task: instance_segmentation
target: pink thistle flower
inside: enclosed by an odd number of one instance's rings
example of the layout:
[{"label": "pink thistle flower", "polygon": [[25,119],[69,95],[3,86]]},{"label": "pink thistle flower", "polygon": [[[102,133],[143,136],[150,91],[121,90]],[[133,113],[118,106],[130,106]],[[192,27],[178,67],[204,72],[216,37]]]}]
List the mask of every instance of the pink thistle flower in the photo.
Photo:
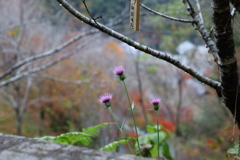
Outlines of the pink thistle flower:
[{"label": "pink thistle flower", "polygon": [[154,110],[157,110],[155,111],[159,110],[159,103],[161,103],[161,98],[153,98],[148,101],[154,106]]},{"label": "pink thistle flower", "polygon": [[122,81],[126,78],[123,73],[125,72],[125,70],[123,66],[116,66],[113,70],[114,74],[119,76],[119,79]]},{"label": "pink thistle flower", "polygon": [[106,105],[106,107],[110,107],[111,105],[110,100],[112,99],[112,95],[114,95],[109,93],[105,93],[101,95],[98,100],[99,102]]},{"label": "pink thistle flower", "polygon": [[124,67],[122,66],[116,66],[113,71],[115,75],[122,75],[125,71]]},{"label": "pink thistle flower", "polygon": [[161,99],[159,98],[153,98],[149,100],[150,103],[154,105],[161,103]]}]

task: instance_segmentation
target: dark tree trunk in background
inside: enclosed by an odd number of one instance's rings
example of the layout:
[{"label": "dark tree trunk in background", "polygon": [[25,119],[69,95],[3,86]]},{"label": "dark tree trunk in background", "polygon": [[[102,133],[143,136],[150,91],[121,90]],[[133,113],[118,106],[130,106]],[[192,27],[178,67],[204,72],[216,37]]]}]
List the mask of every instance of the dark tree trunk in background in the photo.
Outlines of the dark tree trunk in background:
[{"label": "dark tree trunk in background", "polygon": [[17,130],[17,135],[21,135],[22,133],[22,118],[20,113],[20,109],[18,108],[16,108],[15,113],[16,111],[16,116]]},{"label": "dark tree trunk in background", "polygon": [[140,59],[140,54],[138,51],[137,56],[137,58],[135,62],[136,75],[137,75],[138,88],[140,96],[139,97],[139,101],[141,106],[142,114],[143,114],[146,126],[147,126],[148,122],[147,115],[145,111],[145,107],[146,108],[143,102],[144,97],[142,87],[142,83],[140,73],[139,63]]},{"label": "dark tree trunk in background", "polygon": [[178,98],[179,98],[178,100],[176,118],[176,136],[181,136],[180,125],[179,127],[180,123],[181,114],[182,98],[182,79],[181,75],[179,75],[178,82]]}]

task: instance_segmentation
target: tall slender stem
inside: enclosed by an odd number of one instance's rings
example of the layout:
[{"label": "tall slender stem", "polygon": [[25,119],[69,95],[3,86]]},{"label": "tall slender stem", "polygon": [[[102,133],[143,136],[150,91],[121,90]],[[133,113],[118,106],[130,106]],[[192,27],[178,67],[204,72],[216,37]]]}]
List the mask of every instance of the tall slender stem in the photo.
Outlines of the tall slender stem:
[{"label": "tall slender stem", "polygon": [[136,121],[134,115],[133,108],[132,108],[129,94],[124,80],[122,81],[127,95],[130,107],[133,119],[135,131],[136,135],[137,141],[139,152],[140,156],[141,154],[140,147],[140,143],[139,142],[137,129],[136,125]]},{"label": "tall slender stem", "polygon": [[[111,109],[111,107],[108,107],[109,111],[117,126],[119,130],[122,134],[124,138],[126,138],[124,133],[123,133],[122,129],[119,125],[119,124],[116,119]],[[128,146],[131,152],[132,155],[133,153],[132,148],[130,146],[129,142],[127,141]]]},{"label": "tall slender stem", "polygon": [[158,153],[158,158],[160,158],[159,149],[159,128],[158,115],[158,110],[156,110],[156,114],[157,128],[157,139]]}]

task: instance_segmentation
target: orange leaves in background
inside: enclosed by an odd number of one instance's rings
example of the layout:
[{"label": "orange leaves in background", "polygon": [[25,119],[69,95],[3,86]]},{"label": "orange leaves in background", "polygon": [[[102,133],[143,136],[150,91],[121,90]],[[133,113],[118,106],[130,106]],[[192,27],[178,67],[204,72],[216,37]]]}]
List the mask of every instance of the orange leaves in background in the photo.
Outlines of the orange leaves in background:
[{"label": "orange leaves in background", "polygon": [[114,41],[110,41],[106,43],[103,48],[103,53],[109,52],[110,53],[116,53],[118,58],[123,58],[124,56],[124,52],[118,44]]},{"label": "orange leaves in background", "polygon": [[[163,125],[164,129],[168,130],[169,131],[174,132],[176,128],[175,124],[167,120],[162,119],[161,117],[158,117],[159,125]],[[152,121],[155,125],[156,123],[156,119],[157,121],[156,116],[154,116],[152,117]]]},{"label": "orange leaves in background", "polygon": [[219,145],[217,141],[212,138],[207,138],[206,143],[210,148],[217,148]]},{"label": "orange leaves in background", "polygon": [[181,123],[186,123],[184,124],[192,123],[193,118],[194,114],[192,109],[190,107],[186,106],[182,107],[181,108],[181,115],[180,113],[181,119]]},{"label": "orange leaves in background", "polygon": [[132,137],[136,138],[136,135],[135,130],[130,130],[132,131],[128,132],[127,137]]}]

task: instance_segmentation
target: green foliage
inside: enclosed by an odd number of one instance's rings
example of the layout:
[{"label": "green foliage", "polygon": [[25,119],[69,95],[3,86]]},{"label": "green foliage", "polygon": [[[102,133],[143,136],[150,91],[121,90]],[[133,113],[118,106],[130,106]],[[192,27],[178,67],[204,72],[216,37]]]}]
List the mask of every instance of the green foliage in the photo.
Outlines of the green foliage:
[{"label": "green foliage", "polygon": [[169,146],[167,142],[165,141],[163,141],[161,145],[161,151],[164,157],[170,160],[173,160],[173,158],[170,152]]},{"label": "green foliage", "polygon": [[53,142],[60,143],[70,145],[72,145],[78,142],[84,144],[82,145],[86,145],[86,146],[90,144],[91,142],[91,135],[85,133],[79,132],[67,132],[69,133],[62,134],[58,136],[53,139],[50,140]]},{"label": "green foliage", "polygon": [[235,148],[232,148],[228,149],[227,154],[230,156],[237,156],[239,153],[239,144],[238,144],[233,147]]},{"label": "green foliage", "polygon": [[[156,124],[155,126],[149,126],[148,124],[147,129],[148,134],[140,136],[139,139],[140,144],[142,147],[141,146],[141,151],[142,155],[150,157],[157,157],[158,155],[158,145],[160,146],[160,154],[161,152],[163,156],[168,159],[171,160],[173,159],[171,154],[170,151],[169,146],[167,142],[167,138],[172,134],[169,132],[167,132],[167,133],[163,131],[163,126],[161,125],[159,125],[159,145],[158,143],[157,145],[158,139],[157,128]],[[148,155],[145,154],[147,153]],[[136,147],[136,144],[135,145]]]},{"label": "green foliage", "polygon": [[91,144],[93,138],[97,136],[98,136],[99,130],[104,127],[112,123],[104,123],[91,127],[85,128],[81,131],[83,132],[71,132],[65,133],[55,137],[56,136],[47,136],[36,138],[37,139],[49,141],[57,143],[60,143],[68,145],[73,145],[77,143],[80,143],[87,146]]},{"label": "green foliage", "polygon": [[88,134],[92,136],[98,136],[99,131],[102,127],[103,128],[108,125],[112,123],[103,123],[92,127],[84,128],[83,128],[82,132],[86,134]]},{"label": "green foliage", "polygon": [[116,151],[117,147],[121,145],[126,144],[128,141],[128,139],[122,139],[124,140],[115,141],[101,148],[100,150],[107,151]]},{"label": "green foliage", "polygon": [[157,72],[158,69],[157,66],[153,66],[153,65],[149,67],[145,70],[149,73],[153,73]]}]

